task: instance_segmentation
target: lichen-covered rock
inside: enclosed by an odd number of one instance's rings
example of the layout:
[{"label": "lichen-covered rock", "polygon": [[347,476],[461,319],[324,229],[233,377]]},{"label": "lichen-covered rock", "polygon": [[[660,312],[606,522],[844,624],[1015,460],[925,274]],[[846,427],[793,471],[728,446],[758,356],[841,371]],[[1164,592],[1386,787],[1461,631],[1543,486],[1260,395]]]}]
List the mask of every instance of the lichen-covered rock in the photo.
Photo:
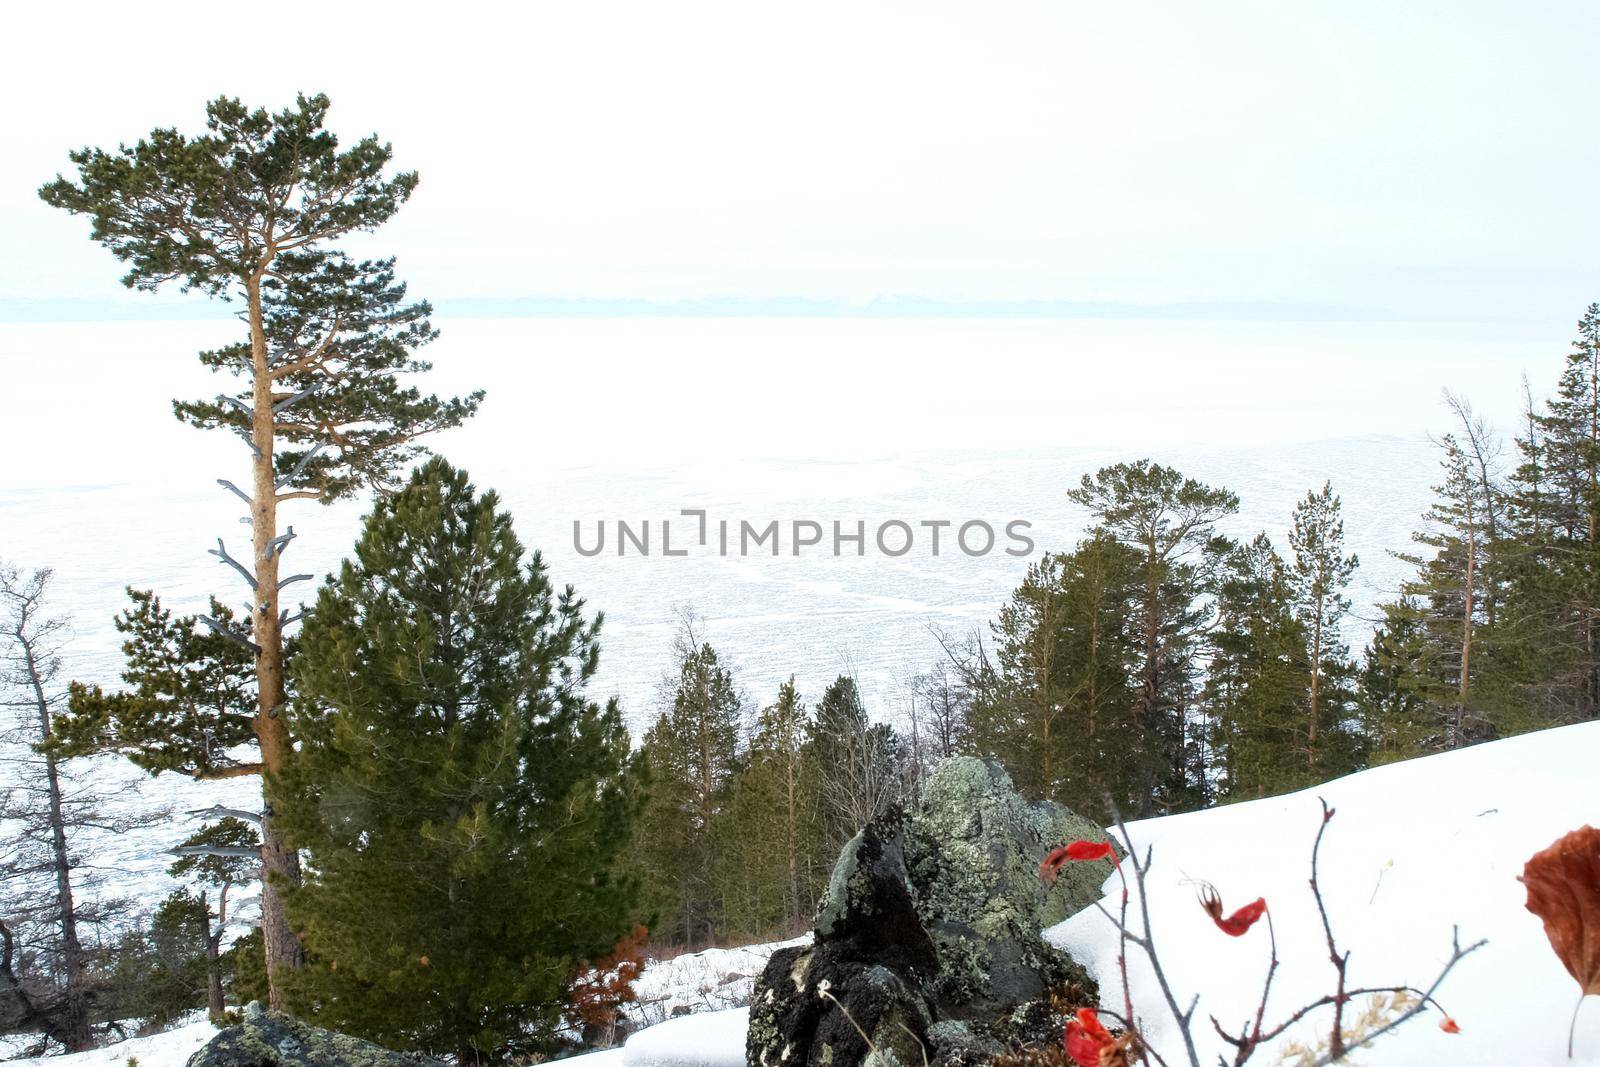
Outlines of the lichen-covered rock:
[{"label": "lichen-covered rock", "polygon": [[[915,904],[937,946],[941,968],[935,993],[946,1017],[987,1016],[1008,1005],[1034,1000],[1067,981],[1085,981],[1084,972],[1042,939],[1041,931],[1049,912],[1074,905],[1074,887],[1051,889],[1039,877],[1039,863],[1075,817],[1054,805],[1029,805],[1017,792],[999,764],[966,756],[941,761],[925,785],[923,801],[909,824],[909,867]],[[1083,904],[1099,898],[1098,886]]]},{"label": "lichen-covered rock", "polygon": [[187,1061],[187,1067],[444,1067],[443,1062],[415,1053],[396,1052],[357,1038],[311,1026],[278,1013],[264,1010],[255,1002],[244,1009],[242,1024],[223,1029]]},{"label": "lichen-covered rock", "polygon": [[909,816],[896,811],[877,818],[843,849],[819,908],[813,944],[775,952],[755,988],[747,1049],[750,1067],[953,1067],[987,1063],[998,1051],[1059,1033],[1063,1003],[1091,1004],[1095,985],[1079,965],[1043,941],[1041,928],[1097,899],[1107,867],[1045,887],[1038,868],[1047,850],[1078,837],[1102,837],[1098,827],[1053,804],[1027,804],[998,765],[964,757],[942,762],[926,784],[923,802]]}]

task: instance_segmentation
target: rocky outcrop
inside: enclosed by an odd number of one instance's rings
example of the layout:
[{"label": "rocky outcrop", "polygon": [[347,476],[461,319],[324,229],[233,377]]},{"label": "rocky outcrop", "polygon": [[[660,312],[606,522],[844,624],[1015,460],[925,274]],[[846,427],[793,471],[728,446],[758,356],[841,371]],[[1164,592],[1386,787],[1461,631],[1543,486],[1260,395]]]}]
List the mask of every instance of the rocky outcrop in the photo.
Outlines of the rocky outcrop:
[{"label": "rocky outcrop", "polygon": [[751,1067],[946,1067],[984,1063],[1004,1048],[1059,1039],[1062,1009],[1091,1000],[1094,985],[1082,968],[1043,940],[1040,929],[1097,900],[1108,869],[1071,871],[1050,888],[1040,880],[1038,866],[1047,850],[1074,838],[1102,838],[1102,830],[1057,805],[1025,803],[999,765],[968,757],[943,761],[926,784],[922,803],[910,814],[894,811],[875,820],[843,849],[818,912],[814,943],[775,952],[756,987],[746,1052]]},{"label": "rocky outcrop", "polygon": [[275,1012],[268,1012],[254,1002],[244,1009],[242,1023],[220,1030],[214,1038],[190,1057],[186,1067],[446,1067],[442,1062],[416,1053],[396,1052],[354,1037],[314,1027]]}]

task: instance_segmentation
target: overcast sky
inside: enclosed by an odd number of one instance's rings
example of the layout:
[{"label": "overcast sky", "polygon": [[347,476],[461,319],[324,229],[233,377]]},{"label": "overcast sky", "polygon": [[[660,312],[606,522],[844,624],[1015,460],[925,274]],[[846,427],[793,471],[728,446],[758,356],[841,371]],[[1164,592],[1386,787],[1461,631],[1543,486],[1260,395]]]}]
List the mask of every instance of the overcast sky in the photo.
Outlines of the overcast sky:
[{"label": "overcast sky", "polygon": [[86,240],[87,223],[47,209],[34,195],[74,146],[131,140],[158,124],[198,129],[205,99],[223,93],[278,109],[298,90],[330,93],[334,127],[350,137],[377,130],[423,178],[415,199],[370,247],[398,255],[415,292],[464,311],[499,301],[863,302],[897,297],[972,307],[995,301],[1125,304],[1249,317],[1571,320],[1600,293],[1597,202],[1600,6],[1592,3],[1149,3],[602,3],[356,5],[321,3],[15,5],[7,11],[6,134],[0,169],[0,319],[166,307],[117,286],[118,264]]}]

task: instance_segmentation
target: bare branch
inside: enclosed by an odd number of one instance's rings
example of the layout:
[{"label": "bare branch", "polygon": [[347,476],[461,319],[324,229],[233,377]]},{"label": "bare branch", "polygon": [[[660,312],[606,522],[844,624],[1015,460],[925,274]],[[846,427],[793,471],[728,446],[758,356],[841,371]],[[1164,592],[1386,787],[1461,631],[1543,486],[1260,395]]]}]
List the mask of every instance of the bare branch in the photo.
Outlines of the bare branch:
[{"label": "bare branch", "polygon": [[224,563],[231,567],[244,578],[254,591],[259,587],[256,577],[242,564],[227,553],[223,540],[219,537],[217,541],[218,548],[214,550],[207,550],[209,554],[216,556]]},{"label": "bare branch", "polygon": [[249,640],[233,628],[209,616],[200,616],[199,621],[208,626],[212,631],[241,645],[249,650],[254,654],[259,655],[260,651],[260,646]]},{"label": "bare branch", "polygon": [[220,479],[216,479],[217,483],[237,496],[249,507],[253,508],[254,502],[251,497],[238,487],[230,480]]},{"label": "bare branch", "polygon": [[241,809],[226,807],[220,804],[216,804],[209,808],[189,810],[186,814],[192,816],[213,818],[232,817],[259,825],[263,819],[259,813]]}]

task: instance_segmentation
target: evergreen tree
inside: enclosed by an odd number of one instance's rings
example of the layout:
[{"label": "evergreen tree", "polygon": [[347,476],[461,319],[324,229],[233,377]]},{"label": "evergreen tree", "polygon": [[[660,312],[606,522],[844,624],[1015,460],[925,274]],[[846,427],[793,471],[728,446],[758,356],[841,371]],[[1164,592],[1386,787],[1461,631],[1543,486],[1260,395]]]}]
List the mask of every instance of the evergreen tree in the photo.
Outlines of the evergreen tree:
[{"label": "evergreen tree", "polygon": [[[151,291],[171,282],[219,298],[241,300],[245,337],[238,343],[200,356],[204,364],[235,379],[234,394],[174,405],[180,420],[240,435],[249,453],[249,492],[223,481],[245,504],[253,543],[248,565],[232,558],[220,538],[215,553],[249,585],[250,625],[245,633],[214,617],[209,624],[250,650],[256,691],[252,728],[264,776],[262,913],[269,975],[301,965],[302,951],[284,916],[281,894],[299,880],[299,859],[272,827],[273,781],[293,747],[285,726],[285,629],[291,619],[279,606],[282,586],[307,575],[280,576],[280,564],[294,531],[279,533],[278,505],[303,498],[329,502],[364,485],[382,484],[414,457],[418,437],[459,423],[474,411],[479,398],[441,399],[400,384],[399,376],[427,369],[412,352],[434,338],[426,303],[407,304],[391,260],[353,261],[330,245],[339,238],[381,226],[410,197],[418,178],[411,172],[385,177],[392,150],[373,135],[340,152],[337,138],[323,127],[329,100],[318,94],[274,115],[222,97],[206,106],[206,133],[191,138],[170,127],[114,151],[87,148],[70,153],[78,180],[58,176],[39,191],[46,203],[92,218],[92,237],[129,266],[125,285]],[[123,736],[144,732],[136,722],[118,730]],[[274,985],[272,1004],[281,1007],[284,1000]]]},{"label": "evergreen tree", "polygon": [[994,624],[995,668],[989,683],[978,688],[972,712],[972,738],[977,750],[998,757],[1026,794],[1055,800],[1081,810],[1102,811],[1108,794],[1125,809],[1133,811],[1142,779],[1143,737],[1134,714],[1137,690],[1133,680],[1141,647],[1136,618],[1139,588],[1138,555],[1102,531],[1094,531],[1070,553],[1048,554],[1033,565]]},{"label": "evergreen tree", "polygon": [[296,699],[290,711],[299,746],[287,770],[285,827],[308,852],[310,876],[291,897],[291,912],[312,959],[296,983],[298,1005],[325,1025],[476,1065],[547,1044],[579,961],[604,954],[632,924],[635,887],[615,871],[629,840],[639,792],[629,740],[614,702],[601,708],[584,695],[598,662],[599,617],[587,622],[573,590],[553,590],[539,554],[527,557],[494,493],[478,495],[465,474],[433,458],[369,515],[353,556],[318,594],[294,661]]},{"label": "evergreen tree", "polygon": [[1218,593],[1216,626],[1211,637],[1211,659],[1205,685],[1205,700],[1213,733],[1214,770],[1220,797],[1230,801],[1260,797],[1285,791],[1305,782],[1304,723],[1308,684],[1304,668],[1307,641],[1302,618],[1295,612],[1294,585],[1290,570],[1265,533],[1231,550]]},{"label": "evergreen tree", "polygon": [[[1440,741],[1448,749],[1486,738],[1491,728],[1487,717],[1478,713],[1474,703],[1474,646],[1481,644],[1480,629],[1484,613],[1484,560],[1487,542],[1484,516],[1476,482],[1466,454],[1452,434],[1441,438],[1443,482],[1435,488],[1435,500],[1424,517],[1427,528],[1412,535],[1414,541],[1432,550],[1432,555],[1399,554],[1416,568],[1416,575],[1401,590],[1420,610],[1421,636],[1432,648],[1420,661],[1427,664],[1434,680],[1449,685],[1448,709],[1438,716],[1445,728]],[[1412,689],[1434,701],[1446,702],[1441,685],[1412,685]]]},{"label": "evergreen tree", "polygon": [[259,835],[251,824],[255,818],[241,819],[238,814],[225,814],[216,822],[191,835],[176,851],[182,856],[167,871],[173,877],[199,883],[203,887],[193,896],[197,904],[198,922],[203,940],[208,1013],[213,1022],[220,1021],[226,1008],[224,995],[225,973],[221,944],[229,922],[229,895],[234,887],[254,880],[259,847]]},{"label": "evergreen tree", "polygon": [[1449,707],[1451,694],[1439,658],[1439,645],[1430,639],[1424,607],[1414,598],[1408,596],[1383,607],[1384,616],[1376,628],[1357,676],[1356,701],[1370,763],[1377,765],[1444,750],[1454,724],[1440,713]]},{"label": "evergreen tree", "polygon": [[1600,305],[1591,305],[1583,317],[1554,396],[1539,413],[1529,403],[1527,435],[1517,441],[1523,460],[1514,476],[1511,497],[1516,543],[1503,547],[1508,624],[1500,626],[1495,648],[1501,663],[1494,695],[1505,730],[1591,719],[1600,714]]},{"label": "evergreen tree", "polygon": [[1215,523],[1238,510],[1238,497],[1226,490],[1204,485],[1171,468],[1144,460],[1104,467],[1067,495],[1088,510],[1104,532],[1138,554],[1137,620],[1141,642],[1133,716],[1145,749],[1133,798],[1135,815],[1195,806],[1204,801],[1206,785],[1196,742],[1202,731],[1194,718],[1198,681],[1197,645],[1210,613],[1205,598],[1213,582],[1213,567],[1229,545],[1215,534]]},{"label": "evergreen tree", "polygon": [[720,820],[720,864],[724,878],[725,923],[721,932],[753,939],[800,930],[814,912],[825,873],[818,862],[820,832],[818,769],[809,745],[811,718],[791,678],[781,686],[776,700],[759,712],[743,763],[733,782],[730,806]]},{"label": "evergreen tree", "polygon": [[1296,611],[1308,642],[1305,657],[1309,675],[1303,761],[1308,771],[1307,784],[1357,769],[1348,719],[1348,649],[1342,640],[1341,625],[1351,603],[1345,593],[1359,560],[1354,554],[1345,555],[1341,499],[1333,493],[1329,482],[1319,491],[1312,491],[1295,507],[1289,540],[1293,555],[1290,573]]},{"label": "evergreen tree", "polygon": [[642,750],[650,771],[651,790],[641,822],[639,856],[655,893],[652,904],[662,917],[656,931],[689,946],[714,943],[721,910],[717,824],[728,804],[738,764],[743,709],[731,675],[710,643],[701,642],[687,619],[676,641],[677,673],[666,707],[645,737]]}]

